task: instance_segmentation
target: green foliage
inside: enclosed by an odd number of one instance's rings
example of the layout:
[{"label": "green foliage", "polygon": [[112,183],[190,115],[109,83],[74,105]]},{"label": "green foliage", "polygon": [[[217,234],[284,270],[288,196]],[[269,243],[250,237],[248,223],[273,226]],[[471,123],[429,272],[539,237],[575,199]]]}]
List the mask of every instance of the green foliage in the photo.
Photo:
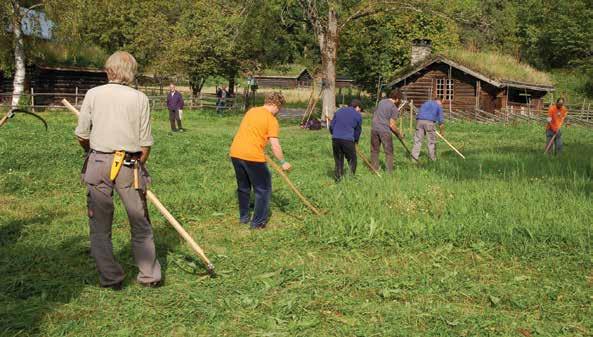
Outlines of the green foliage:
[{"label": "green foliage", "polygon": [[[114,251],[127,272],[124,291],[117,293],[99,288],[93,260],[89,254],[85,191],[78,178],[83,157],[72,133],[76,118],[60,111],[46,114],[50,126],[49,133],[26,116],[19,116],[0,129],[0,204],[0,246],[0,335],[79,336],[83,335],[212,336],[509,336],[525,334],[536,336],[589,336],[593,331],[591,291],[592,244],[591,229],[591,160],[588,156],[593,140],[590,130],[576,127],[565,129],[565,155],[559,158],[543,157],[543,127],[523,124],[510,126],[450,123],[446,136],[469,157],[463,162],[441,143],[438,147],[439,162],[413,167],[400,147],[396,147],[396,172],[378,179],[360,163],[356,178],[335,185],[330,174],[334,166],[327,132],[303,131],[292,123],[282,122],[282,144],[294,168],[290,179],[327,214],[319,218],[310,214],[275,173],[273,179],[272,216],[268,230],[253,232],[238,224],[234,174],[228,158],[228,147],[240,120],[237,116],[221,118],[199,111],[185,111],[184,118],[187,133],[170,135],[166,111],[153,113],[154,148],[148,166],[153,178],[153,191],[205,250],[217,268],[219,278],[205,277],[203,266],[153,206],[149,206],[159,258],[165,274],[165,287],[147,290],[135,284],[136,271],[130,247],[130,229],[120,201],[116,202],[113,231]],[[361,149],[368,154],[369,120],[365,120]]]},{"label": "green foliage", "polygon": [[444,18],[426,13],[403,13],[395,11],[373,16],[354,22],[341,34],[340,51],[338,55],[340,71],[352,77],[361,87],[374,94],[377,90],[378,77],[381,76],[383,83],[391,79],[396,72],[409,63],[411,43],[414,38],[431,38],[436,49],[445,49],[459,44],[456,26],[453,22]]}]

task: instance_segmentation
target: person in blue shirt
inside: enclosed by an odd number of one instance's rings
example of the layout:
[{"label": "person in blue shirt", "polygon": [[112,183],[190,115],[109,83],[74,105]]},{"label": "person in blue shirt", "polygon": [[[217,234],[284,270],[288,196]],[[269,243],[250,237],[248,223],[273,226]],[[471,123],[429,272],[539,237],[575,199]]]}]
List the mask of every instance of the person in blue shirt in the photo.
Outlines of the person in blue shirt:
[{"label": "person in blue shirt", "polygon": [[427,145],[428,149],[428,153],[430,160],[435,161],[436,159],[436,142],[435,123],[439,124],[441,134],[444,133],[444,117],[441,100],[437,98],[436,100],[430,100],[425,102],[420,108],[420,110],[416,117],[417,122],[416,125],[416,131],[414,137],[414,144],[412,152],[412,155],[414,159],[418,160],[423,139],[426,134],[428,137]]},{"label": "person in blue shirt", "polygon": [[356,147],[362,131],[361,103],[358,99],[354,99],[348,107],[344,107],[337,110],[330,124],[330,132],[332,136],[332,144],[335,163],[335,179],[338,183],[344,174],[344,156],[348,163],[353,176],[355,173],[357,164]]}]

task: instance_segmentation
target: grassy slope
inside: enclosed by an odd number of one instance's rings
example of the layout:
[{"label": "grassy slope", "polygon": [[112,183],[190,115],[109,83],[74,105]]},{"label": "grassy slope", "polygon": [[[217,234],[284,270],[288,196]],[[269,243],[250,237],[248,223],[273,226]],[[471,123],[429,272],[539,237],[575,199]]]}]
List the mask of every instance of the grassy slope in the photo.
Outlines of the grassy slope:
[{"label": "grassy slope", "polygon": [[[133,283],[135,273],[129,245],[129,229],[123,208],[117,207],[114,229],[115,252],[129,274],[124,292],[116,293],[98,288],[94,264],[88,253],[84,190],[77,179],[82,157],[72,135],[74,117],[53,113],[48,134],[26,116],[16,118],[0,130],[0,327],[0,335],[127,335],[325,336],[346,335],[375,336],[495,336],[520,335],[521,330],[539,336],[579,336],[593,333],[592,263],[590,155],[593,139],[589,130],[574,128],[566,131],[566,156],[549,160],[542,155],[542,129],[538,126],[483,126],[467,124],[449,125],[447,136],[464,151],[469,160],[462,161],[443,145],[439,147],[440,162],[415,168],[404,157],[397,143],[397,172],[382,179],[372,176],[361,163],[357,179],[348,179],[336,186],[331,179],[332,161],[327,133],[303,131],[284,122],[283,145],[296,170],[290,175],[298,187],[329,214],[320,218],[312,217],[275,175],[270,229],[253,233],[237,223],[232,169],[225,153],[239,121],[238,117],[217,118],[186,111],[187,134],[168,135],[164,112],[155,116],[154,131],[157,143],[149,167],[154,179],[154,191],[203,246],[221,274],[217,279],[204,278],[202,266],[152,206],[151,210],[159,254],[166,278],[165,288],[144,290]],[[368,153],[368,126],[361,147]]]}]

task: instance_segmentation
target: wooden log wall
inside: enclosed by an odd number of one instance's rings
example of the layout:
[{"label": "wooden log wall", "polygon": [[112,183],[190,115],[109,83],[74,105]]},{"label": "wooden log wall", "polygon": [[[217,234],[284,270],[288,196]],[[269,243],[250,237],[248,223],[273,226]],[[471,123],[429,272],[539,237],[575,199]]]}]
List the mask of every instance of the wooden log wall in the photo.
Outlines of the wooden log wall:
[{"label": "wooden log wall", "polygon": [[471,110],[475,108],[476,102],[476,84],[475,79],[455,69],[451,69],[451,75],[449,78],[449,66],[445,64],[435,64],[408,78],[400,87],[402,93],[406,96],[408,100],[412,99],[417,107],[421,106],[422,104],[436,95],[436,87],[437,79],[449,79],[453,80],[453,99],[451,102],[447,101],[443,101],[443,107],[446,111],[450,108],[456,110]]}]

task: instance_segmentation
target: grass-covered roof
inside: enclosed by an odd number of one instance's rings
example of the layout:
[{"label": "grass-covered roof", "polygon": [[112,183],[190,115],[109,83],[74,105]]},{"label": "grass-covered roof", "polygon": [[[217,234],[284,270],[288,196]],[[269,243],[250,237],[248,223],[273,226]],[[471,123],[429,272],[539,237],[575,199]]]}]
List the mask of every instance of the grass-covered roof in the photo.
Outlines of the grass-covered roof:
[{"label": "grass-covered roof", "polygon": [[396,73],[394,81],[390,85],[395,84],[414,73],[420,68],[425,67],[439,60],[461,66],[474,73],[473,75],[480,75],[490,80],[498,82],[500,84],[517,83],[542,87],[552,87],[553,83],[550,77],[547,73],[538,70],[527,64],[520,62],[511,56],[493,52],[472,52],[465,50],[448,50],[434,55],[418,65],[410,65],[402,69]]},{"label": "grass-covered roof", "polygon": [[553,82],[548,74],[538,70],[527,64],[520,62],[512,56],[493,52],[474,52],[458,49],[444,51],[441,55],[465,66],[473,70],[498,81],[511,81],[546,86],[552,86]]}]

